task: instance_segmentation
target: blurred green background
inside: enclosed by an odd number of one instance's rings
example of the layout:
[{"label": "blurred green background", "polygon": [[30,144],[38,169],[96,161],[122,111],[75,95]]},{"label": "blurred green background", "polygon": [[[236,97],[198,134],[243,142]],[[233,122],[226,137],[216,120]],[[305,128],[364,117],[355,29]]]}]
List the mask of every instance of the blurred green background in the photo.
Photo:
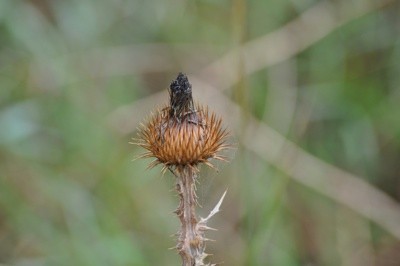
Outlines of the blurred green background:
[{"label": "blurred green background", "polygon": [[[193,82],[194,94],[210,100],[209,109],[222,109],[221,114],[230,130],[236,150],[230,154],[232,164],[220,164],[221,172],[203,171],[198,184],[199,215],[206,216],[227,187],[229,191],[220,211],[209,224],[219,230],[208,233],[207,237],[217,240],[206,247],[212,262],[232,265],[400,265],[400,57],[400,1],[347,1],[285,0],[281,1],[233,0],[174,1],[80,0],[6,0],[0,2],[0,261],[1,265],[180,265],[180,257],[169,248],[175,245],[173,236],[179,225],[173,213],[178,201],[174,191],[174,177],[167,173],[163,178],[159,169],[145,170],[149,160],[131,161],[144,150],[127,143],[136,135],[135,129],[153,108],[167,101],[166,88],[179,71],[185,72]],[[224,105],[233,108],[237,113],[223,113]]]}]

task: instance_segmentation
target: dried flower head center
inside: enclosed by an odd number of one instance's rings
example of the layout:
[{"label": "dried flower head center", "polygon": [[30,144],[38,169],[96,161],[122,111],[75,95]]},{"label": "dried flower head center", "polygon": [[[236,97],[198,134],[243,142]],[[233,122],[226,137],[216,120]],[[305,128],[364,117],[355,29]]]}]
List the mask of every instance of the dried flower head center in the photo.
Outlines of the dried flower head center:
[{"label": "dried flower head center", "polygon": [[154,153],[159,160],[163,163],[167,163],[171,165],[175,165],[196,164],[203,161],[211,156],[207,151],[210,145],[209,130],[207,124],[208,114],[201,112],[194,112],[183,117],[183,120],[179,121],[169,115],[169,111],[168,108],[159,114],[159,128],[154,136],[150,141],[150,146],[155,147]]},{"label": "dried flower head center", "polygon": [[176,118],[176,120],[180,121],[187,115],[195,112],[194,107],[192,95],[192,87],[188,80],[187,76],[182,73],[179,73],[178,77],[171,83],[169,88],[170,98],[170,115]]},{"label": "dried flower head center", "polygon": [[204,107],[198,104],[193,103],[191,86],[185,74],[180,73],[176,79],[171,83],[169,88],[170,100],[169,105],[159,110],[151,117],[147,124],[143,126],[139,134],[141,142],[138,144],[149,151],[142,156],[157,158],[151,165],[163,164],[165,169],[175,166],[184,166],[188,165],[196,168],[197,164],[204,163],[212,167],[214,167],[208,159],[213,158],[224,160],[218,153],[228,147],[225,143],[227,136],[227,132],[221,127],[221,119]]}]

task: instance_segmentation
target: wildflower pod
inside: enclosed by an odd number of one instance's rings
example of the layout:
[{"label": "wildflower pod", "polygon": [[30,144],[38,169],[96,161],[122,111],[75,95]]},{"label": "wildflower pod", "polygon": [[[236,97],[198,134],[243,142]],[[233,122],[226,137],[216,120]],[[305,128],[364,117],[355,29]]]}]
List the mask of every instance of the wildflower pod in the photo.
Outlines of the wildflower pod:
[{"label": "wildflower pod", "polygon": [[226,130],[222,128],[222,123],[221,119],[200,104],[193,105],[191,86],[185,74],[180,73],[177,78],[171,84],[169,89],[170,99],[170,105],[156,111],[149,119],[149,121],[140,128],[138,145],[148,151],[141,157],[153,157],[156,159],[149,165],[152,167],[158,164],[163,164],[165,170],[169,167],[183,167],[188,166],[197,169],[197,165],[204,163],[212,167],[211,159],[226,160],[224,156],[220,155],[221,151],[229,147],[225,142],[228,134]]}]

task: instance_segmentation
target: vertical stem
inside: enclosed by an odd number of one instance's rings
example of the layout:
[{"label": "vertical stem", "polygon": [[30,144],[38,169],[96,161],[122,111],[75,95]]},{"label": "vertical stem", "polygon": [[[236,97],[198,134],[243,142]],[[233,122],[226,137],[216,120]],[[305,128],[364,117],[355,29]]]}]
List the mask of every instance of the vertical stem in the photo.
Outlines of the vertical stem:
[{"label": "vertical stem", "polygon": [[202,260],[207,256],[204,252],[205,248],[204,237],[204,230],[199,230],[197,216],[196,218],[195,208],[197,204],[197,197],[195,191],[195,183],[197,176],[194,170],[188,166],[183,166],[177,168],[175,173],[177,177],[176,188],[180,198],[180,202],[178,207],[175,211],[181,223],[181,228],[178,233],[178,242],[176,246],[178,252],[182,259],[182,266],[196,266],[205,265]]}]

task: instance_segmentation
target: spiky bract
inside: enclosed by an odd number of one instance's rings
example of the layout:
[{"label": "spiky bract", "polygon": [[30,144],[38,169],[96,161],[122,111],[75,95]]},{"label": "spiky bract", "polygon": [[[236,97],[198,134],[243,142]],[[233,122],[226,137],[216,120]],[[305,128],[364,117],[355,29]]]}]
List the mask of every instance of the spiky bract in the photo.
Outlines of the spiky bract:
[{"label": "spiky bract", "polygon": [[140,157],[155,157],[155,160],[149,165],[152,167],[158,164],[164,164],[164,169],[173,166],[190,166],[196,169],[198,164],[204,163],[212,167],[214,166],[208,160],[212,158],[222,160],[226,159],[218,153],[230,146],[225,143],[228,133],[221,127],[221,119],[217,117],[214,113],[210,113],[207,108],[197,105],[195,111],[186,114],[179,120],[171,114],[171,110],[169,106],[159,110],[149,118],[148,124],[142,124],[139,133],[139,139],[137,144],[148,151]]}]

